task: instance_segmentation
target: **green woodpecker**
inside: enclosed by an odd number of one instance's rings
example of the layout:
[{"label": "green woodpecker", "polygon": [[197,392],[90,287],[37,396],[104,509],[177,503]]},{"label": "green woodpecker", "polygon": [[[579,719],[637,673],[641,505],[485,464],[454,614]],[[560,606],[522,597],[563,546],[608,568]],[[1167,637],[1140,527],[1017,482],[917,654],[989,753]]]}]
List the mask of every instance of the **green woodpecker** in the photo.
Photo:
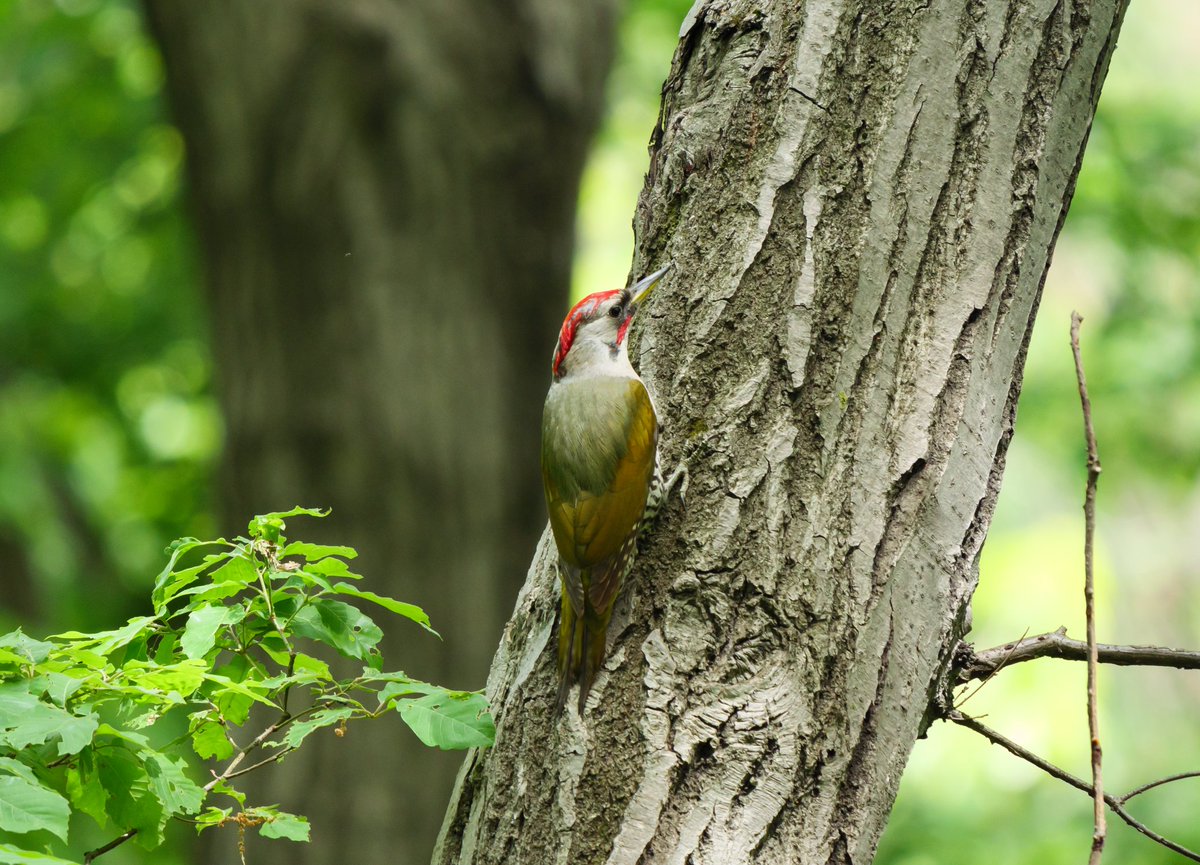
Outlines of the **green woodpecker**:
[{"label": "green woodpecker", "polygon": [[667,492],[684,473],[682,468],[665,483],[658,466],[658,421],[652,400],[629,359],[626,339],[632,320],[669,266],[626,289],[594,293],[579,301],[569,312],[561,328],[552,363],[552,380],[543,413],[541,467],[550,522],[558,551],[562,596],[558,652],[560,683],[557,708],[560,712],[575,680],[580,684],[578,706],[582,714],[589,689],[604,657],[607,629],[621,585],[633,563],[639,531],[655,514]]}]

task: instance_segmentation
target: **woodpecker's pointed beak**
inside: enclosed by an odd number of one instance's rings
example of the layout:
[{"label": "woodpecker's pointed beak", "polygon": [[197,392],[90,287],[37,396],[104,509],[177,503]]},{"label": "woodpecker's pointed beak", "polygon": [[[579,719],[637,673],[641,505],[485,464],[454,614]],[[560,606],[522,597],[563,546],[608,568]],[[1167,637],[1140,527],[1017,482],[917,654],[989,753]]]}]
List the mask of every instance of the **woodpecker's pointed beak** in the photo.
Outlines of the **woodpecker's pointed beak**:
[{"label": "woodpecker's pointed beak", "polygon": [[630,316],[637,311],[645,300],[651,293],[662,277],[672,269],[673,264],[668,264],[667,266],[645,277],[633,286],[630,290],[632,297],[629,303]]}]

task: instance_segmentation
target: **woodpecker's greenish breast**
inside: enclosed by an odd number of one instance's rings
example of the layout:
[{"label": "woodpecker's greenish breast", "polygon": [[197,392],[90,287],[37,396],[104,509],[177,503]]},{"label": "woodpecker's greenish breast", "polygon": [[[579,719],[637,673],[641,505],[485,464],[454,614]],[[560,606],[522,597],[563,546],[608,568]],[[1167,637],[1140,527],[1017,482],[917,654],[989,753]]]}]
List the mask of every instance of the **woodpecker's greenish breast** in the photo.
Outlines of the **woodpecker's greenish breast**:
[{"label": "woodpecker's greenish breast", "polygon": [[656,412],[640,379],[612,376],[592,376],[578,380],[561,382],[552,387],[545,404],[542,433],[542,471],[550,520],[559,552],[566,563],[577,569],[590,568],[617,553],[627,536],[635,530],[643,512],[654,471],[657,430]]}]

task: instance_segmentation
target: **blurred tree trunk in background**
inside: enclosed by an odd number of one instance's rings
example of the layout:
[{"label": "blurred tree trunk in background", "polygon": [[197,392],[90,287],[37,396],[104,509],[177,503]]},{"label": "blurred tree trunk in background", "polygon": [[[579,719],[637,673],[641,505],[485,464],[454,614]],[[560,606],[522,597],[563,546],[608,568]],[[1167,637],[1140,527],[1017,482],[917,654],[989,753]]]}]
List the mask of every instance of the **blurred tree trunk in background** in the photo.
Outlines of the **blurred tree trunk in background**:
[{"label": "blurred tree trunk in background", "polygon": [[638,217],[638,272],[676,262],[635,337],[639,365],[659,403],[667,467],[683,457],[692,472],[686,507],[671,504],[630,580],[627,612],[613,621],[611,650],[582,722],[572,708],[555,718],[553,542],[545,535],[488,680],[498,739],[465,764],[434,862],[481,865],[522,862],[713,865],[870,862],[915,738],[928,722],[969,617],[969,605],[1012,431],[1025,354],[1050,254],[1066,211],[1125,4],[1122,0],[965,0],[757,2],[714,0],[693,6],[671,69]]},{"label": "blurred tree trunk in background", "polygon": [[[567,300],[577,187],[589,139],[597,125],[615,25],[615,1],[514,0],[497,4],[358,0],[333,3],[147,0],[149,20],[164,53],[174,113],[187,141],[191,200],[203,251],[227,441],[220,500],[224,532],[241,532],[251,514],[301,504],[333,507],[331,520],[306,529],[357,547],[371,588],[426,607],[445,642],[396,620],[383,654],[392,667],[454,687],[479,688],[544,517],[537,480],[537,434],[553,339]],[[251,857],[255,863],[426,863],[460,755],[428,752],[401,725],[379,723],[290,758],[260,791],[265,799],[313,816],[313,845],[261,844]]]}]

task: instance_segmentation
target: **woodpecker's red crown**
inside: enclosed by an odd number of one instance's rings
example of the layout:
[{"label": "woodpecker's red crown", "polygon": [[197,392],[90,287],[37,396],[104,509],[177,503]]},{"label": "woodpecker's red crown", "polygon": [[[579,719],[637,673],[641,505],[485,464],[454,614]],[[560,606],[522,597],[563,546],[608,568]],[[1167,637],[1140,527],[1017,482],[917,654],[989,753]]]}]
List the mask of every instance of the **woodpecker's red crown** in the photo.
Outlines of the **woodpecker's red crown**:
[{"label": "woodpecker's red crown", "polygon": [[[623,294],[621,289],[592,293],[575,304],[568,313],[561,328],[552,368],[553,375],[558,378],[560,365],[570,350],[580,325],[595,318],[600,308],[607,301]],[[623,339],[628,326],[628,318],[619,331],[618,344]]]},{"label": "woodpecker's red crown", "polygon": [[575,304],[568,313],[561,328],[551,371],[556,380],[562,375],[561,365],[575,342],[580,328],[599,320],[604,320],[604,326],[597,325],[596,337],[610,347],[616,357],[616,351],[624,342],[634,315],[659,281],[672,266],[668,266],[649,275],[630,288],[599,292],[588,295]]}]

